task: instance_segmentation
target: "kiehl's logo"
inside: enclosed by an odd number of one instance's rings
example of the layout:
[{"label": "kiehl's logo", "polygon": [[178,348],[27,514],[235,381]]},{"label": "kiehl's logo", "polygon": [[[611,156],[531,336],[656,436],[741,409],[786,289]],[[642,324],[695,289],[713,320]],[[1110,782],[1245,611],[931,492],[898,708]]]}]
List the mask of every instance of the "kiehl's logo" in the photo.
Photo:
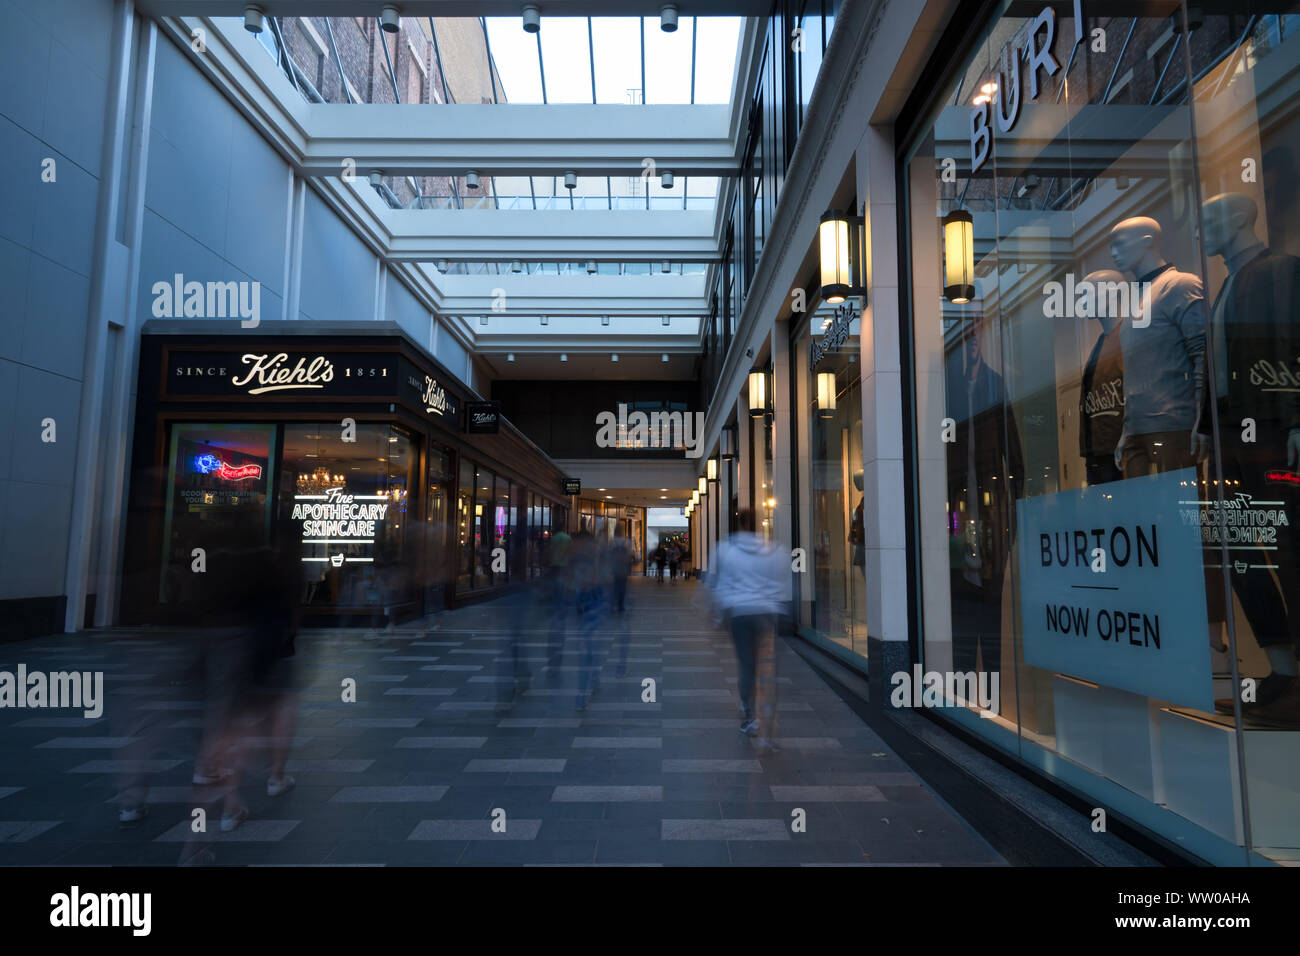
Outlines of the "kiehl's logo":
[{"label": "kiehl's logo", "polygon": [[289,366],[287,353],[279,353],[275,355],[246,353],[241,358],[241,364],[250,367],[245,374],[232,376],[231,382],[235,387],[256,386],[247,389],[248,394],[255,395],[278,390],[303,389],[322,389],[324,384],[333,380],[334,374],[332,363],[322,356],[317,356],[309,361],[306,357],[300,357],[295,365]]},{"label": "kiehl's logo", "polygon": [[446,411],[448,404],[448,398],[445,390],[437,384],[436,380],[425,375],[422,400],[427,412],[435,411],[441,413]]}]

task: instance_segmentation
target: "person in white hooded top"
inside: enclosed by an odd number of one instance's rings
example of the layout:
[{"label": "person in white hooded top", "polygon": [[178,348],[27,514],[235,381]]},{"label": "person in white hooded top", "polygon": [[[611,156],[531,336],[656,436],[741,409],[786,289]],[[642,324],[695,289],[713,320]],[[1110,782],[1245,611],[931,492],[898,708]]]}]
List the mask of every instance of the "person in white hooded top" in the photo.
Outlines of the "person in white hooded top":
[{"label": "person in white hooded top", "polygon": [[760,749],[774,752],[776,702],[775,643],[777,617],[789,614],[792,591],[789,551],[769,544],[754,531],[755,521],[753,510],[745,509],[738,514],[738,530],[721,542],[711,562],[710,572],[713,606],[729,628],[738,659],[738,690],[742,701],[743,719],[740,730],[748,736],[757,736]]}]

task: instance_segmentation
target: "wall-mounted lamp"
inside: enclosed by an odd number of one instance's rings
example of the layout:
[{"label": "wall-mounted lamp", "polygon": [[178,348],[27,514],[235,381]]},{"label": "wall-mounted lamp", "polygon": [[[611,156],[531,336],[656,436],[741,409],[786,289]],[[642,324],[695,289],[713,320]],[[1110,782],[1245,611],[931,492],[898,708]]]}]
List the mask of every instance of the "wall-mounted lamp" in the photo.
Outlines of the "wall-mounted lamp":
[{"label": "wall-mounted lamp", "polygon": [[818,233],[821,291],[822,300],[830,304],[839,304],[850,296],[861,296],[865,307],[866,293],[865,282],[862,276],[862,234],[865,222],[863,217],[849,215],[838,210],[828,210],[821,216]]},{"label": "wall-mounted lamp", "polygon": [[748,393],[749,413],[752,418],[761,418],[767,413],[767,406],[766,372],[760,369],[755,369],[748,374]]},{"label": "wall-mounted lamp", "polygon": [[944,245],[944,297],[955,304],[969,303],[975,296],[974,277],[973,216],[965,210],[957,209],[942,218]]},{"label": "wall-mounted lamp", "polygon": [[718,481],[718,460],[714,458],[707,459],[706,470],[707,481],[715,483]]},{"label": "wall-mounted lamp", "polygon": [[836,409],[836,394],[837,388],[835,372],[818,372],[816,379],[816,390],[818,414],[820,418],[829,419],[833,417]]},{"label": "wall-mounted lamp", "polygon": [[703,497],[707,495],[707,480],[705,476],[699,476],[697,483],[697,489],[700,496]]},{"label": "wall-mounted lamp", "polygon": [[721,433],[719,441],[720,447],[720,456],[722,460],[727,461],[735,460],[735,431],[730,427],[726,427]]},{"label": "wall-mounted lamp", "polygon": [[700,498],[700,493],[698,490],[692,492],[692,496],[690,500],[693,507],[698,505]]}]

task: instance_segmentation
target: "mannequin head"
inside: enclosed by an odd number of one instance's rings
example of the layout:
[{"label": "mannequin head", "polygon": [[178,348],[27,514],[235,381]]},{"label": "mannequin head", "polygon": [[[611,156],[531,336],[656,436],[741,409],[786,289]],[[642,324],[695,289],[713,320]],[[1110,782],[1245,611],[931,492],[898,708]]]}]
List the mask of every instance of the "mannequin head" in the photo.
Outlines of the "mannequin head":
[{"label": "mannequin head", "polygon": [[1258,215],[1258,208],[1253,198],[1241,193],[1222,193],[1207,200],[1202,207],[1203,221],[1203,232],[1202,237],[1206,254],[1227,257],[1256,243],[1255,225]]},{"label": "mannequin head", "polygon": [[1163,265],[1164,261],[1160,253],[1161,227],[1154,219],[1147,217],[1135,217],[1122,221],[1114,226],[1110,233],[1110,254],[1118,270],[1130,272],[1136,276],[1142,275]]},{"label": "mannequin head", "polygon": [[[1105,269],[1094,271],[1086,275],[1083,281],[1090,283],[1097,287],[1102,283],[1121,283],[1126,281],[1123,275],[1116,270]],[[1104,333],[1109,333],[1116,323],[1118,317],[1106,314],[1094,314],[1093,316],[1101,325]],[[1102,298],[1099,294],[1098,298],[1099,304]],[[1104,311],[1098,307],[1097,313]]]}]

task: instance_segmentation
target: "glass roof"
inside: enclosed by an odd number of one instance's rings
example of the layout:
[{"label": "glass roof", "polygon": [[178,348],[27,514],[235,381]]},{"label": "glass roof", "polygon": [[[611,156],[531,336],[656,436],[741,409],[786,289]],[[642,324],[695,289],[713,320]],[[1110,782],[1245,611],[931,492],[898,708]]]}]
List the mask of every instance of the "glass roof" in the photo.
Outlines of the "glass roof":
[{"label": "glass roof", "polygon": [[[655,276],[664,274],[679,276],[704,276],[707,272],[708,264],[703,262],[684,262],[669,262],[669,271],[664,273],[662,262],[596,262],[596,275],[607,276]],[[505,275],[512,272],[512,263],[505,261],[479,262],[438,262],[434,264],[438,271],[445,275]],[[556,262],[520,261],[521,272],[542,275],[589,275],[586,262]]]}]

